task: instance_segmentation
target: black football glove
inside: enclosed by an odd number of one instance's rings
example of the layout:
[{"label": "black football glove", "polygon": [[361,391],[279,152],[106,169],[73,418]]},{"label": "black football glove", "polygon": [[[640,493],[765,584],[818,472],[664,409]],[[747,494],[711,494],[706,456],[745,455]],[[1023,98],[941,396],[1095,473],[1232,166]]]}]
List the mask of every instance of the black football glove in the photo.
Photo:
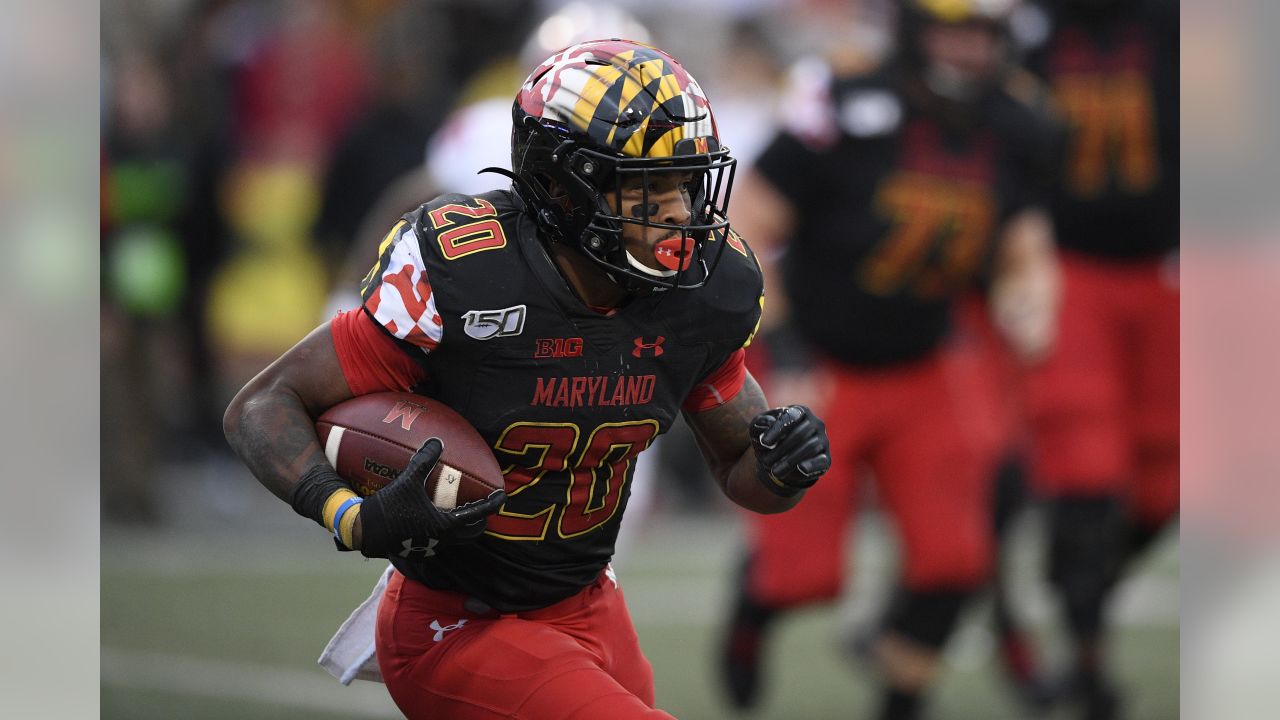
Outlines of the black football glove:
[{"label": "black football glove", "polygon": [[824,423],[807,406],[791,405],[786,407],[772,409],[759,414],[750,422],[749,433],[758,464],[757,477],[771,492],[784,497],[790,497],[813,485],[831,465],[829,444]]},{"label": "black football glove", "polygon": [[435,546],[442,543],[450,544],[474,541],[484,532],[488,516],[498,510],[505,501],[505,492],[497,489],[485,499],[471,502],[448,511],[441,510],[435,506],[426,492],[424,481],[436,464],[443,450],[443,443],[438,438],[429,438],[415,453],[405,468],[393,482],[364,499],[361,510],[362,536],[360,552],[367,557],[424,557],[433,555]]}]

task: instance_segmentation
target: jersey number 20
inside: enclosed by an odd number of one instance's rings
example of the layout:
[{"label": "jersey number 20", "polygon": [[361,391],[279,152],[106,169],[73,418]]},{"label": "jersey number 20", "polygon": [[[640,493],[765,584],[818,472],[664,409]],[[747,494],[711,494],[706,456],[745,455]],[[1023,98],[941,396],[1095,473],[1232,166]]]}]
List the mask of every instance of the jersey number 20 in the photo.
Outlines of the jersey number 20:
[{"label": "jersey number 20", "polygon": [[[574,423],[514,423],[502,433],[495,446],[506,480],[507,500],[502,509],[488,520],[488,534],[510,540],[544,540],[554,521],[555,533],[561,538],[568,539],[594,531],[610,520],[617,512],[630,465],[638,454],[649,446],[658,433],[657,420],[602,424],[591,431],[585,442],[580,444],[582,430]],[[548,473],[571,473],[565,500],[544,504],[548,498],[530,501],[539,494],[535,489]]]}]

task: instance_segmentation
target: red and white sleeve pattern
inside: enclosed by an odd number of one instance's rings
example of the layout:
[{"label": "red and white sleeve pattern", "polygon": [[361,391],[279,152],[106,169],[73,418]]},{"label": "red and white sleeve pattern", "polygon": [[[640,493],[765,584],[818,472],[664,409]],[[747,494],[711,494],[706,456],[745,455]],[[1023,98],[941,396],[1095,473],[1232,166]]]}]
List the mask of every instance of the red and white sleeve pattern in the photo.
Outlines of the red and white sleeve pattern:
[{"label": "red and white sleeve pattern", "polygon": [[379,274],[365,291],[365,307],[375,320],[394,336],[422,349],[424,353],[433,350],[441,341],[443,334],[443,323],[438,311],[416,233],[410,224],[403,223],[392,233],[399,233],[383,251],[375,272]]},{"label": "red and white sleeve pattern", "polygon": [[330,323],[331,334],[342,372],[353,395],[359,395],[384,391],[406,391],[426,377],[426,372],[410,355],[380,328],[364,311],[339,312]]}]

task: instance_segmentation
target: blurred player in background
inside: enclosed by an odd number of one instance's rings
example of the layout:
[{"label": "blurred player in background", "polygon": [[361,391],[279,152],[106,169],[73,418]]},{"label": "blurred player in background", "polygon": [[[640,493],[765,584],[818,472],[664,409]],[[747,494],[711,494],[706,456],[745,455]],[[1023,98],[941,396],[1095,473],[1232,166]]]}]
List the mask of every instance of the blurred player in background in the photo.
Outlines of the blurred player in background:
[{"label": "blurred player in background", "polygon": [[[363,285],[363,305],[321,326],[247,385],[228,408],[225,425],[231,445],[267,488],[334,534],[340,548],[389,559],[395,568],[377,611],[377,664],[395,702],[409,718],[602,718],[669,717],[655,708],[652,670],[644,658],[609,560],[627,500],[634,459],[683,412],[723,493],[740,506],[758,512],[780,512],[795,506],[831,463],[823,423],[806,407],[769,408],[742,360],[759,319],[764,282],[751,249],[729,228],[725,212],[736,163],[721,146],[709,104],[698,83],[670,55],[648,45],[603,39],[567,47],[543,62],[520,87],[512,113],[510,190],[441,196],[408,214],[388,231]],[[411,388],[439,399],[460,412],[491,443],[505,471],[507,492],[445,513],[432,505],[420,483],[440,455],[440,443],[429,439],[395,481],[362,501],[324,459],[312,422],[323,410],[358,394]],[[507,319],[496,334],[481,318],[499,312]]]},{"label": "blurred player in background", "polygon": [[1052,201],[1053,219],[1062,257],[1064,296],[1059,339],[1054,352],[1030,376],[1029,401],[1035,436],[1037,474],[1050,501],[1050,577],[1061,596],[1075,647],[1073,684],[1086,718],[1116,718],[1119,701],[1104,669],[1104,605],[1125,562],[1146,547],[1178,512],[1179,474],[1178,121],[1178,4],[1161,0],[1061,0],[1027,7],[1020,25],[1031,48],[1027,65],[1045,79],[1071,132],[1066,161]]},{"label": "blurred player in background", "polygon": [[[900,583],[871,651],[885,682],[879,718],[919,717],[924,691],[935,675],[941,651],[966,600],[985,583],[991,568],[990,483],[999,448],[974,430],[995,402],[973,395],[989,385],[950,340],[950,316],[958,299],[986,279],[994,324],[1017,354],[1030,362],[1041,358],[1052,344],[1059,287],[1050,222],[1042,207],[1054,164],[1055,126],[1030,104],[1039,84],[1010,82],[1007,69],[1009,2],[914,0],[902,2],[896,54],[871,72],[844,72],[830,65],[807,77],[813,92],[782,107],[784,128],[762,154],[735,198],[735,216],[766,253],[773,244],[787,242],[781,268],[789,319],[774,330],[774,346],[812,348],[813,358],[800,361],[805,384],[773,385],[773,392],[820,407],[830,421],[833,466],[829,477],[791,514],[748,520],[749,544],[721,659],[732,704],[751,708],[758,700],[767,629],[787,611],[838,597],[844,580],[846,534],[859,498],[858,476],[865,464],[875,475],[877,496],[899,532],[902,562]],[[806,385],[805,400],[786,394]]]}]

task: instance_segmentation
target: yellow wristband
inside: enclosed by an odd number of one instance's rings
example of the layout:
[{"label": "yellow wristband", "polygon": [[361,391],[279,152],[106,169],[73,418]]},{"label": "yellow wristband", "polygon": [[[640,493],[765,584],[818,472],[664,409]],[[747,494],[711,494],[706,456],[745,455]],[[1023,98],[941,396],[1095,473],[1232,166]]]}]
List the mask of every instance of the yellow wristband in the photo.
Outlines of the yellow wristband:
[{"label": "yellow wristband", "polygon": [[335,532],[335,517],[340,507],[348,500],[359,497],[356,493],[347,489],[334,491],[326,500],[323,506],[322,515],[325,527],[332,532]]},{"label": "yellow wristband", "polygon": [[336,536],[345,547],[355,549],[354,537],[353,536],[355,523],[360,514],[362,504],[358,501],[348,509],[341,517],[338,523],[338,527],[335,531]]}]

